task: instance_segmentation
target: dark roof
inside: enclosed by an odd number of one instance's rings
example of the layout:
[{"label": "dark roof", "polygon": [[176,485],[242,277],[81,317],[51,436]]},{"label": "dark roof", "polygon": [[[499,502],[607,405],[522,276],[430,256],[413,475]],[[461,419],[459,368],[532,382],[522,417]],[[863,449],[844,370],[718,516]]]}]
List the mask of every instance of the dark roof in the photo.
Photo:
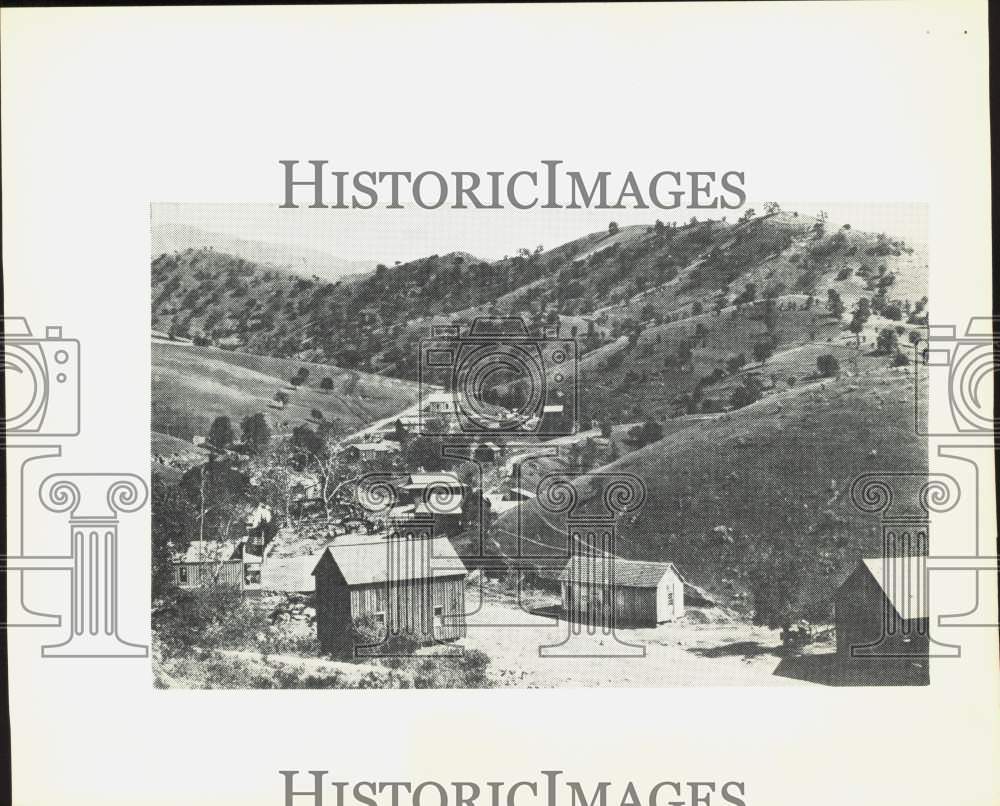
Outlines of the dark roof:
[{"label": "dark roof", "polygon": [[671,563],[648,561],[627,560],[609,555],[592,555],[572,559],[559,576],[560,581],[582,584],[605,584],[607,569],[606,561],[613,561],[614,573],[614,584],[619,586],[645,588],[656,587],[667,573],[671,572],[683,581],[676,567]]},{"label": "dark roof", "polygon": [[861,563],[882,590],[886,598],[901,619],[906,620],[928,618],[928,603],[925,580],[926,568],[926,558],[918,556],[901,556],[899,557],[865,558]]},{"label": "dark roof", "polygon": [[[386,537],[368,537],[357,535],[345,536],[326,548],[317,558],[320,562],[325,554],[336,563],[348,586],[386,582],[390,547]],[[439,578],[455,576],[464,576],[468,571],[447,537],[437,537],[432,539],[399,540],[398,544],[402,557],[413,556],[403,552],[413,544],[414,551],[427,552],[426,562],[400,561],[393,578],[398,581],[426,578]],[[312,573],[316,575],[317,563]]]}]

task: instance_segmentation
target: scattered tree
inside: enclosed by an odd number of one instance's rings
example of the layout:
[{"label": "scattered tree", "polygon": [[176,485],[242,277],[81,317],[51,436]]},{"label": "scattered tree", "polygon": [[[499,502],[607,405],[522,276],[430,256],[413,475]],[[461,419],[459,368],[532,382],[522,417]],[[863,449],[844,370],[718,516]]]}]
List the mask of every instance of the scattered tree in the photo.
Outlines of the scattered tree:
[{"label": "scattered tree", "polygon": [[211,447],[224,452],[235,440],[235,435],[229,417],[223,415],[216,417],[209,430],[206,440]]},{"label": "scattered tree", "polygon": [[817,356],[816,363],[818,372],[821,377],[834,377],[839,373],[840,367],[838,359],[833,355],[828,353]]},{"label": "scattered tree", "polygon": [[268,446],[270,439],[270,430],[265,417],[262,413],[257,413],[243,419],[241,423],[241,433],[243,443],[251,453],[259,453]]}]

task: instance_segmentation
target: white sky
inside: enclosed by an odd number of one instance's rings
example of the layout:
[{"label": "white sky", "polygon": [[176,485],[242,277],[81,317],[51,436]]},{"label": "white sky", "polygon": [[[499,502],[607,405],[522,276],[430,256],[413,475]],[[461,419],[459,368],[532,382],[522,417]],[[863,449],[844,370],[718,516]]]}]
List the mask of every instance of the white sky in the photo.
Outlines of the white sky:
[{"label": "white sky", "polygon": [[[497,259],[522,247],[554,247],[590,232],[604,230],[612,219],[622,225],[651,224],[658,218],[667,221],[686,221],[695,213],[701,218],[719,218],[726,213],[732,222],[743,210],[614,211],[600,210],[454,210],[450,209],[426,210],[413,206],[398,211],[375,208],[371,210],[279,209],[277,200],[273,203],[250,204],[198,203],[162,203],[152,205],[152,225],[169,223],[190,225],[204,230],[240,238],[316,249],[341,258],[381,262],[386,264],[455,251],[465,251],[484,259]],[[782,202],[783,208],[810,215],[825,208],[833,225],[848,223],[855,229],[891,234],[908,241],[926,243],[927,214],[924,205],[890,203],[865,205]],[[763,203],[751,201],[747,205],[762,213]],[[275,192],[280,192],[280,177],[276,177]]]}]

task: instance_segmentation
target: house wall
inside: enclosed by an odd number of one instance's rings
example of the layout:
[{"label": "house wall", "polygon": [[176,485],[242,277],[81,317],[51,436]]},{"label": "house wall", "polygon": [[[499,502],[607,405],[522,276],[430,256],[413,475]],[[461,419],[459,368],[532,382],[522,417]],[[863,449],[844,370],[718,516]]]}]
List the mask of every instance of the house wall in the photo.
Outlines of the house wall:
[{"label": "house wall", "polygon": [[563,582],[563,605],[564,611],[580,619],[584,624],[601,626],[612,597],[614,601],[614,617],[616,626],[653,627],[657,622],[657,597],[655,588],[641,588],[621,586],[609,587],[596,585]]},{"label": "house wall", "polygon": [[656,619],[657,623],[672,621],[684,615],[684,585],[680,578],[673,571],[668,571],[659,582],[656,593]]},{"label": "house wall", "polygon": [[[464,577],[456,576],[432,579],[357,586],[350,589],[350,610],[352,619],[382,615],[382,621],[390,632],[406,635],[420,642],[457,639],[466,636],[464,592]],[[440,616],[435,617],[435,608],[441,608]]]},{"label": "house wall", "polygon": [[[370,616],[377,619],[379,613],[387,629],[407,636],[421,643],[459,639],[466,636],[464,576],[456,576],[414,581],[348,586],[333,561],[325,557],[316,570],[316,594],[317,638],[324,651],[335,652],[353,648],[353,620]],[[439,607],[442,613],[435,618],[435,609]]]},{"label": "house wall", "polygon": [[[208,587],[212,585],[242,589],[243,583],[243,561],[238,559],[220,562],[185,562],[175,563],[173,569],[173,581],[176,586],[183,589],[190,589]],[[186,580],[182,579],[186,570]]]},{"label": "house wall", "polygon": [[317,637],[321,647],[326,652],[338,652],[351,649],[352,626],[350,593],[336,565],[325,555],[317,567],[315,577],[316,581],[315,600],[317,631]]}]

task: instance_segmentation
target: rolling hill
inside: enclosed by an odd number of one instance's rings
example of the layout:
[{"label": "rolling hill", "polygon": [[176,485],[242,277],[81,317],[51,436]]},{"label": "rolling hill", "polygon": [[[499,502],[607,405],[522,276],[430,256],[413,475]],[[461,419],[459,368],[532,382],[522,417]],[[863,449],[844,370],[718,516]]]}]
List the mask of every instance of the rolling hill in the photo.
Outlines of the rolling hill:
[{"label": "rolling hill", "polygon": [[[267,413],[273,432],[284,432],[301,423],[317,423],[312,411],[320,412],[325,420],[339,419],[345,428],[353,430],[375,420],[390,416],[413,404],[417,400],[416,385],[407,381],[367,375],[330,366],[166,341],[153,341],[152,346],[152,431],[190,442],[195,435],[205,435],[216,416],[225,415],[237,426],[243,418],[259,412]],[[304,369],[309,373],[306,382],[296,388],[289,381]],[[288,396],[284,408],[276,408],[275,395],[280,392]],[[330,378],[330,389],[319,388],[324,378]]]},{"label": "rolling hill", "polygon": [[[667,434],[664,438],[574,481],[582,505],[580,517],[600,511],[605,473],[631,473],[641,479],[648,493],[638,516],[618,521],[618,552],[626,558],[670,560],[684,570],[685,578],[735,610],[748,610],[741,570],[744,559],[734,554],[730,537],[749,536],[767,541],[790,536],[804,537],[815,559],[806,586],[809,600],[820,608],[828,604],[835,585],[861,556],[878,556],[881,550],[877,519],[858,511],[849,498],[850,483],[862,473],[885,471],[927,473],[927,441],[916,433],[913,421],[913,376],[911,367],[872,367],[841,381],[816,380],[769,395],[745,408],[692,422]],[[534,501],[521,507],[522,531],[527,547],[542,556],[566,551],[568,523]],[[515,551],[516,512],[498,518],[496,536],[507,554]]]},{"label": "rolling hill", "polygon": [[164,223],[152,227],[152,254],[154,258],[164,254],[203,250],[219,251],[257,264],[267,269],[281,269],[306,278],[316,277],[331,282],[374,269],[375,262],[348,260],[319,250],[291,245],[244,239],[205,230],[188,225]]},{"label": "rolling hill", "polygon": [[[580,363],[569,371],[579,390],[578,436],[555,441],[559,455],[525,463],[524,484],[532,487],[546,474],[580,466],[580,453],[589,450],[588,471],[635,473],[649,491],[643,510],[620,523],[619,552],[625,557],[674,561],[693,584],[736,611],[748,612],[746,544],[763,553],[792,541],[809,554],[801,584],[810,608],[827,615],[833,586],[861,555],[879,553],[877,524],[857,511],[848,498],[851,481],[865,471],[927,472],[926,444],[913,425],[913,341],[928,321],[926,251],[883,233],[866,233],[771,207],[765,215],[745,214],[738,222],[692,220],[683,226],[611,227],[550,249],[523,250],[490,264],[462,251],[386,267],[348,282],[323,283],[207,248],[159,257],[152,264],[153,328],[191,337],[196,344],[154,343],[154,431],[186,439],[204,432],[218,413],[238,419],[265,410],[278,430],[314,420],[313,409],[356,429],[399,412],[416,401],[419,343],[436,323],[466,326],[478,315],[519,316],[533,335],[550,326],[576,342]],[[544,553],[565,545],[566,525],[533,502],[520,506],[528,542]],[[510,554],[517,510],[501,515],[493,538]],[[639,449],[628,430],[645,422],[661,437]],[[600,495],[592,476],[576,481],[584,500]],[[308,382],[295,391],[287,383],[302,367],[309,370]],[[290,396],[283,412],[269,407],[281,388]],[[596,449],[598,427],[612,438]],[[317,388],[322,377],[331,377],[330,391]],[[547,366],[550,378],[568,368]],[[869,313],[851,323],[855,308]]]}]

